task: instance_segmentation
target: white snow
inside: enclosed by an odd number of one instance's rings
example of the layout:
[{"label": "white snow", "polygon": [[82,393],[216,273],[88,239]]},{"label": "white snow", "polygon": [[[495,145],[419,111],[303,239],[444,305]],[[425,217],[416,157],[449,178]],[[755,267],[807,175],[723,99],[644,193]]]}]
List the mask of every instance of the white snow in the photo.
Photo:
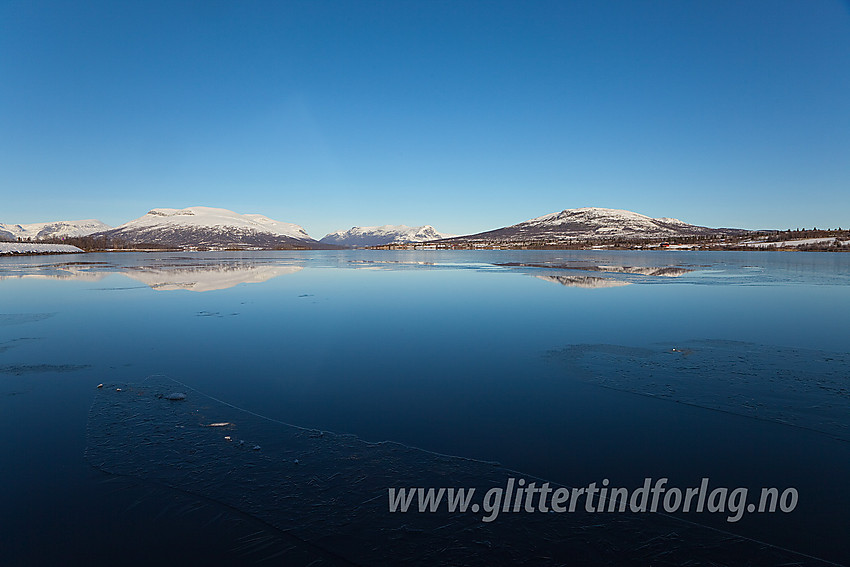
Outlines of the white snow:
[{"label": "white snow", "polygon": [[0,255],[9,254],[55,253],[77,253],[84,251],[75,246],[58,244],[18,243],[20,242],[0,242]]},{"label": "white snow", "polygon": [[354,244],[365,241],[382,241],[382,243],[396,243],[421,242],[451,237],[451,235],[439,232],[430,225],[411,227],[404,225],[381,225],[383,226],[360,227],[353,227],[347,230],[341,230],[330,233],[322,238],[322,242],[343,243],[350,242]]},{"label": "white snow", "polygon": [[94,219],[72,221],[60,221],[26,224],[0,224],[0,233],[5,232],[11,233],[14,238],[33,239],[79,237],[111,229],[111,226]]},{"label": "white snow", "polygon": [[627,219],[643,221],[648,220],[652,220],[651,217],[630,211],[618,209],[613,209],[593,207],[582,207],[584,208],[566,209],[562,211],[548,214],[537,218],[531,219],[520,224],[528,223],[557,225],[576,218],[593,219]]},{"label": "white snow", "polygon": [[817,244],[830,244],[837,239],[833,237],[826,237],[822,238],[814,238],[790,240],[774,242],[762,241],[750,241],[740,242],[739,245],[751,247],[763,248],[772,247],[794,247]]},{"label": "white snow", "polygon": [[164,228],[205,228],[214,227],[226,229],[232,229],[251,230],[256,232],[288,237],[304,240],[313,240],[301,226],[291,223],[277,221],[259,214],[240,214],[226,209],[197,206],[182,209],[162,208],[153,209],[143,216],[117,227],[117,230],[144,230]]},{"label": "white snow", "polygon": [[673,224],[677,224],[685,226],[690,226],[689,224],[682,221],[678,219],[674,218],[665,217],[661,217],[654,220],[662,221],[666,223]]},{"label": "white snow", "polygon": [[660,233],[672,233],[676,231],[662,225],[674,225],[679,228],[684,228],[692,226],[677,219],[664,217],[660,218],[654,218],[627,210],[590,207],[569,209],[525,221],[512,227],[556,228],[561,225],[568,224],[582,224],[595,226],[594,232],[599,235],[616,234],[630,232],[643,233],[647,232]]}]

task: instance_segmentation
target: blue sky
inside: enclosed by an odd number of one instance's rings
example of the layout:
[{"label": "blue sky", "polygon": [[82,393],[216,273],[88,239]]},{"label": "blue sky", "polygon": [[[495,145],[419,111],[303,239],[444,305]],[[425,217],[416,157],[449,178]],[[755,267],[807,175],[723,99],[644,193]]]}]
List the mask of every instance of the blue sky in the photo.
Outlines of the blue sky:
[{"label": "blue sky", "polygon": [[564,2],[354,1],[49,2],[0,0],[0,223],[95,218],[116,226],[155,207],[216,206],[302,224],[313,237],[355,225],[432,224],[443,232],[468,233],[504,226],[561,209],[588,206],[622,208],[709,226],[765,227],[850,226],[850,6],[837,0]]}]

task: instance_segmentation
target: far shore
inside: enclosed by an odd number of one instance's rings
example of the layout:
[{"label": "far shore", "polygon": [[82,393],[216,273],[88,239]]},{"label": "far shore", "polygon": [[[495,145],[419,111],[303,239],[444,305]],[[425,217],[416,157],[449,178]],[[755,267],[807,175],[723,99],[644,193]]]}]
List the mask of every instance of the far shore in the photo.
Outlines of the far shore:
[{"label": "far shore", "polygon": [[[707,245],[681,244],[663,244],[653,243],[625,245],[520,245],[502,244],[498,245],[482,244],[467,246],[433,244],[429,243],[397,243],[378,246],[355,248],[341,248],[347,250],[441,251],[498,250],[531,250],[572,251],[576,250],[609,251],[738,251],[761,252],[767,251],[798,252],[850,252],[850,241],[828,238],[778,242],[714,243]],[[7,257],[100,253],[117,253],[140,252],[148,253],[165,252],[245,252],[272,251],[321,250],[321,248],[306,249],[302,248],[214,247],[185,247],[177,248],[140,246],[132,248],[83,249],[73,245],[61,244],[0,242],[0,258]]]}]

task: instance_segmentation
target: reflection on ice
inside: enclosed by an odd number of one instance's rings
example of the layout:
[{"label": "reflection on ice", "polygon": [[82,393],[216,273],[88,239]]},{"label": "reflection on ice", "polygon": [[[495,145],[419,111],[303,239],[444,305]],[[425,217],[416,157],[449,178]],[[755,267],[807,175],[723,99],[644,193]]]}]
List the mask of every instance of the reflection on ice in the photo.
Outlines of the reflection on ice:
[{"label": "reflection on ice", "polygon": [[603,272],[620,273],[634,274],[665,277],[678,277],[694,271],[693,269],[673,266],[656,266],[645,267],[623,266],[597,266],[593,268],[582,268],[594,271],[598,270]]},{"label": "reflection on ice", "polygon": [[[241,283],[264,282],[294,270],[296,266],[342,269],[413,270],[470,270],[493,273],[517,272],[535,276],[542,275],[600,277],[640,284],[686,283],[692,285],[769,285],[783,283],[814,285],[849,285],[850,279],[846,254],[810,254],[791,252],[681,252],[645,251],[401,251],[348,250],[344,251],[317,251],[105,253],[94,253],[78,256],[79,261],[69,262],[48,261],[41,257],[0,257],[0,280],[27,278],[44,278],[64,280],[97,281],[112,273],[125,274],[160,290],[173,289],[207,290],[222,289]],[[561,280],[566,285],[582,280]]]},{"label": "reflection on ice", "polygon": [[630,285],[631,282],[609,278],[584,276],[548,275],[539,275],[534,276],[542,280],[561,284],[568,287],[591,288],[601,288],[620,287]]},{"label": "reflection on ice", "polygon": [[[675,265],[662,265],[640,266],[604,264],[592,262],[593,258],[586,260],[565,260],[558,257],[544,262],[501,262],[494,264],[501,267],[516,269],[540,279],[557,283],[569,287],[577,287],[590,289],[620,287],[635,283],[645,283],[644,279],[633,278],[625,279],[620,275],[635,275],[639,276],[675,278],[694,271],[694,269]],[[596,276],[581,275],[585,272],[594,272],[602,275]]]},{"label": "reflection on ice", "polygon": [[261,283],[279,276],[299,271],[303,267],[289,263],[267,262],[229,258],[213,259],[176,257],[164,261],[153,258],[145,262],[129,262],[124,265],[116,265],[109,262],[66,262],[16,266],[0,271],[0,279],[43,279],[97,282],[112,273],[122,274],[157,290],[187,290],[200,292],[225,289],[244,283]]},{"label": "reflection on ice", "polygon": [[94,282],[101,280],[109,273],[102,269],[111,265],[106,262],[65,262],[36,265],[26,264],[18,266],[8,267],[0,271],[0,280],[23,279],[38,279],[71,280]]},{"label": "reflection on ice", "polygon": [[191,266],[180,264],[153,266],[135,266],[120,273],[141,282],[156,290],[187,290],[199,292],[226,289],[244,283],[261,283],[282,275],[294,273],[302,269],[302,266],[286,265],[278,265],[223,263]]},{"label": "reflection on ice", "polygon": [[676,265],[654,266],[638,266],[599,264],[590,263],[586,261],[565,261],[556,259],[550,262],[538,263],[506,262],[498,263],[496,265],[507,267],[534,268],[540,268],[564,270],[573,270],[597,272],[633,274],[655,276],[677,277],[694,271],[694,269]]}]

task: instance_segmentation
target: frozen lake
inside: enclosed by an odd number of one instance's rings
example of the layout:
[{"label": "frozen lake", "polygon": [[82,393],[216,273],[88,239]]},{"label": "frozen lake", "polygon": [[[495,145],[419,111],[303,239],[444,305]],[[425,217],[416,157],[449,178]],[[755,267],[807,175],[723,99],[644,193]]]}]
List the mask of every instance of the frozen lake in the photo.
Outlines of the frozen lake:
[{"label": "frozen lake", "polygon": [[[394,559],[490,564],[506,557],[501,546],[535,554],[535,563],[581,557],[625,564],[675,564],[690,556],[725,562],[825,564],[850,562],[850,545],[844,536],[850,512],[850,254],[779,252],[449,251],[282,251],[239,253],[126,253],[0,258],[0,396],[3,565],[61,564],[71,554],[93,565],[169,563],[392,564]],[[697,487],[705,477],[715,486],[796,488],[800,502],[790,513],[746,514],[734,524],[718,513],[646,514],[514,514],[485,525],[472,515],[435,519],[428,514],[386,512],[388,487],[486,486],[518,474],[573,488],[609,478],[612,486],[639,487],[646,477],[669,479],[669,487]],[[262,447],[248,458],[216,444],[226,436]],[[189,399],[164,405],[154,395],[172,385]],[[230,424],[208,438],[212,421]]]}]

